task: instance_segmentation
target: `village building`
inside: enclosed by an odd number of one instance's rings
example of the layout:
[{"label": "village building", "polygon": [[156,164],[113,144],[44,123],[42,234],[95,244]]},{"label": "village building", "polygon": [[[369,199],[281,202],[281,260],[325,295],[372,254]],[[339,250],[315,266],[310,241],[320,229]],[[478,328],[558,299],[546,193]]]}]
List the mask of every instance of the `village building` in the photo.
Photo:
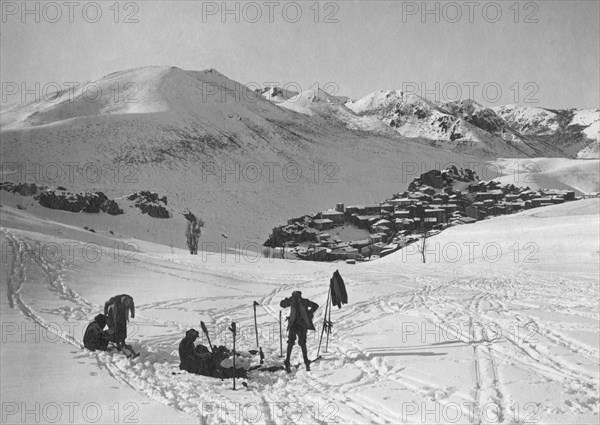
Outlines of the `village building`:
[{"label": "village building", "polygon": [[331,261],[343,260],[352,259],[357,259],[359,255],[358,249],[348,246],[343,247],[337,247],[331,250],[328,254],[328,259]]},{"label": "village building", "polygon": [[431,209],[425,209],[424,213],[425,221],[428,222],[432,222],[431,218],[435,218],[435,222],[438,223],[443,223],[447,221],[447,215],[444,209],[438,208],[433,208]]},{"label": "village building", "polygon": [[344,213],[339,211],[333,210],[329,210],[320,213],[320,218],[323,219],[327,219],[332,221],[333,223],[338,224],[344,224],[346,221],[346,217]]},{"label": "village building", "polygon": [[368,238],[371,244],[381,242],[383,242],[385,236],[387,236],[387,235],[380,233],[371,233],[373,234],[369,234]]},{"label": "village building", "polygon": [[391,227],[390,229],[389,227],[382,225],[375,225],[377,226],[372,226],[372,231],[378,233],[383,233],[387,235],[391,235],[392,233]]},{"label": "village building", "polygon": [[406,198],[399,198],[388,200],[388,203],[396,207],[405,207],[415,203],[419,201],[417,199],[405,197]]},{"label": "village building", "polygon": [[475,220],[484,220],[487,215],[485,210],[481,207],[476,206],[474,205],[470,205],[472,206],[468,206],[465,210],[466,215],[471,218]]},{"label": "village building", "polygon": [[[383,257],[417,240],[416,235],[426,230],[436,233],[447,227],[468,224],[493,216],[508,214],[531,208],[558,204],[577,199],[573,190],[533,190],[512,185],[503,185],[497,181],[475,181],[471,179],[461,180],[445,171],[445,177],[438,172],[429,173],[432,180],[415,179],[409,186],[409,190],[402,193],[394,194],[393,198],[379,204],[349,206],[344,209],[344,204],[338,203],[335,209],[320,212],[313,217],[305,215],[288,220],[288,225],[275,228],[265,245],[273,247],[296,246],[295,253],[301,258],[316,261],[364,261],[360,254]],[[366,238],[343,242],[339,235],[332,236],[324,231],[347,223],[371,233]],[[435,179],[442,176],[442,187],[434,189]],[[452,181],[470,182],[452,186]]]},{"label": "village building", "polygon": [[445,211],[447,215],[449,215],[459,210],[459,206],[456,204],[440,204],[442,205],[437,205],[436,207]]},{"label": "village building", "polygon": [[313,220],[314,227],[318,230],[325,230],[330,229],[335,226],[334,225],[333,221],[328,219],[315,219],[317,220]]},{"label": "village building", "polygon": [[393,217],[397,219],[406,219],[410,218],[410,212],[407,210],[398,210],[394,211]]},{"label": "village building", "polygon": [[301,256],[302,259],[309,261],[327,261],[328,259],[328,254],[330,251],[329,249],[322,247],[315,247],[315,248],[311,250],[309,249],[307,253]]},{"label": "village building", "polygon": [[529,189],[527,190],[525,190],[520,193],[520,198],[523,200],[528,200],[538,195],[537,194],[537,193]]},{"label": "village building", "polygon": [[381,206],[379,205],[366,205],[364,206],[359,206],[357,211],[359,215],[374,215],[379,214],[381,210]]},{"label": "village building", "polygon": [[412,219],[398,219],[400,218],[394,220],[394,227],[396,231],[408,230],[409,231],[415,230],[415,221]]},{"label": "village building", "polygon": [[347,206],[346,208],[345,206],[345,211],[344,211],[346,215],[347,216],[349,217],[355,214],[358,214],[359,206]]},{"label": "village building", "polygon": [[364,240],[360,240],[352,241],[348,244],[352,247],[359,249],[359,250],[365,246],[370,245],[372,242],[368,239],[362,239]]},{"label": "village building", "polygon": [[504,192],[501,190],[490,190],[492,191],[477,192],[476,195],[476,201],[484,201],[488,200],[497,201],[501,200],[504,196]]},{"label": "village building", "polygon": [[292,225],[296,223],[302,223],[308,220],[310,220],[310,216],[306,215],[296,218],[292,218],[287,221],[288,226],[289,225]]},{"label": "village building", "polygon": [[387,246],[385,243],[381,242],[377,242],[372,244],[361,249],[361,254],[366,257],[374,255],[379,255],[383,249]]},{"label": "village building", "polygon": [[547,197],[535,197],[531,199],[530,200],[533,207],[538,207],[552,204],[552,202],[551,198]]}]

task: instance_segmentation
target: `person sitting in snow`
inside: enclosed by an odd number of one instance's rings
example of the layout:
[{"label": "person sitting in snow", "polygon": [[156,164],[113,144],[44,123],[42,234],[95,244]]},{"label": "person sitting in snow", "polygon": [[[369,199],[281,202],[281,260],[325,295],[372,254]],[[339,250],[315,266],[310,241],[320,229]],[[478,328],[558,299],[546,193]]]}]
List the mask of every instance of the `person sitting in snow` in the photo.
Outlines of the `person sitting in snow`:
[{"label": "person sitting in snow", "polygon": [[99,350],[106,351],[109,343],[109,335],[107,331],[104,331],[104,327],[106,326],[107,320],[106,316],[103,314],[99,314],[95,317],[94,321],[89,324],[86,329],[83,337],[84,347],[92,351]]},{"label": "person sitting in snow", "polygon": [[200,374],[211,374],[214,367],[211,354],[206,347],[199,345],[196,347],[194,343],[199,336],[199,332],[194,329],[189,329],[179,345],[180,367],[181,370],[185,370],[191,373]]},{"label": "person sitting in snow", "polygon": [[124,347],[132,351],[134,350],[128,345],[125,342],[127,335],[127,324],[129,320],[129,314],[131,311],[131,318],[135,318],[135,308],[133,298],[125,293],[111,298],[104,304],[104,314],[107,318],[107,323],[111,337],[111,341],[115,342],[117,346],[117,349],[121,350]]},{"label": "person sitting in snow", "polygon": [[290,369],[290,359],[293,347],[297,336],[298,340],[298,344],[301,348],[306,370],[310,372],[310,360],[308,359],[306,343],[308,330],[316,330],[312,321],[314,313],[319,307],[317,304],[307,299],[302,298],[300,291],[294,291],[291,297],[286,298],[279,303],[282,308],[291,307],[290,314],[288,318],[288,329],[287,352],[284,364],[288,373]]},{"label": "person sitting in snow", "polygon": [[217,347],[216,345],[212,347],[212,352],[205,346],[200,344],[196,346],[194,343],[199,336],[199,332],[194,329],[189,329],[179,345],[180,369],[191,373],[218,378],[231,378],[234,376],[247,378],[247,372],[242,368],[238,368],[234,371],[233,367],[225,367],[221,366],[221,362],[227,359],[232,355],[231,351],[224,346]]}]

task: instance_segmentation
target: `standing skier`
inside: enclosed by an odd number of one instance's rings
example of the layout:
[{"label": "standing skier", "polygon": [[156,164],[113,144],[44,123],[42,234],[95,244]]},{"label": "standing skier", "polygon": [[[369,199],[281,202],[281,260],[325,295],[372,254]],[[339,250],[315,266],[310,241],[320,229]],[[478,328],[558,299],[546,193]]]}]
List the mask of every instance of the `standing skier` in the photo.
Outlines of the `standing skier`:
[{"label": "standing skier", "polygon": [[319,307],[317,304],[307,299],[302,298],[300,291],[294,291],[291,297],[283,299],[280,303],[281,308],[291,307],[290,315],[288,318],[288,331],[287,352],[284,364],[288,373],[290,370],[290,359],[293,347],[298,336],[298,344],[301,348],[305,365],[307,371],[310,371],[310,360],[308,359],[306,343],[308,330],[316,330],[312,320],[314,313]]},{"label": "standing skier", "polygon": [[133,349],[124,342],[127,336],[127,324],[129,320],[129,312],[131,312],[131,318],[135,318],[135,308],[133,298],[125,294],[124,294],[111,297],[105,304],[104,309],[104,313],[107,317],[107,323],[111,336],[111,340],[116,343],[118,349],[120,350],[124,347],[133,352]]}]

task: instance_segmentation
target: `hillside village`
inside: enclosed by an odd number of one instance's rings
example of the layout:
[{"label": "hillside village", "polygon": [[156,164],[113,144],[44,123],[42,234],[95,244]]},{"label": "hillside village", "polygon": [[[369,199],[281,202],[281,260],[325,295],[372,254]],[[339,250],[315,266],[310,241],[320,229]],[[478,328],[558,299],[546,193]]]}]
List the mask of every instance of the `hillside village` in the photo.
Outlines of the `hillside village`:
[{"label": "hillside village", "polygon": [[430,170],[411,182],[407,191],[395,194],[379,204],[346,206],[340,203],[333,209],[288,220],[286,225],[276,227],[264,245],[275,249],[275,256],[298,258],[311,261],[345,261],[349,263],[383,257],[423,238],[440,232],[448,227],[469,224],[491,217],[514,213],[523,210],[578,200],[573,190],[540,189],[534,190],[509,184],[503,186],[497,181],[480,181],[476,173],[468,169],[458,169],[454,166],[444,170]]}]

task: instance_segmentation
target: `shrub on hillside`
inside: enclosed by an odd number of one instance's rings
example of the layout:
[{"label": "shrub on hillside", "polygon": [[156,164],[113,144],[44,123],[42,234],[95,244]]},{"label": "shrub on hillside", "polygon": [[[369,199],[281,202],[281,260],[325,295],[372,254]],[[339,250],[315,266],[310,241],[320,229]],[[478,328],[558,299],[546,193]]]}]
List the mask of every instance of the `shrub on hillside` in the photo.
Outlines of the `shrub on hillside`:
[{"label": "shrub on hillside", "polygon": [[198,246],[201,233],[201,228],[205,226],[203,220],[198,218],[194,216],[193,220],[188,220],[188,224],[186,230],[186,239],[187,245],[192,255],[197,255],[198,251]]}]

